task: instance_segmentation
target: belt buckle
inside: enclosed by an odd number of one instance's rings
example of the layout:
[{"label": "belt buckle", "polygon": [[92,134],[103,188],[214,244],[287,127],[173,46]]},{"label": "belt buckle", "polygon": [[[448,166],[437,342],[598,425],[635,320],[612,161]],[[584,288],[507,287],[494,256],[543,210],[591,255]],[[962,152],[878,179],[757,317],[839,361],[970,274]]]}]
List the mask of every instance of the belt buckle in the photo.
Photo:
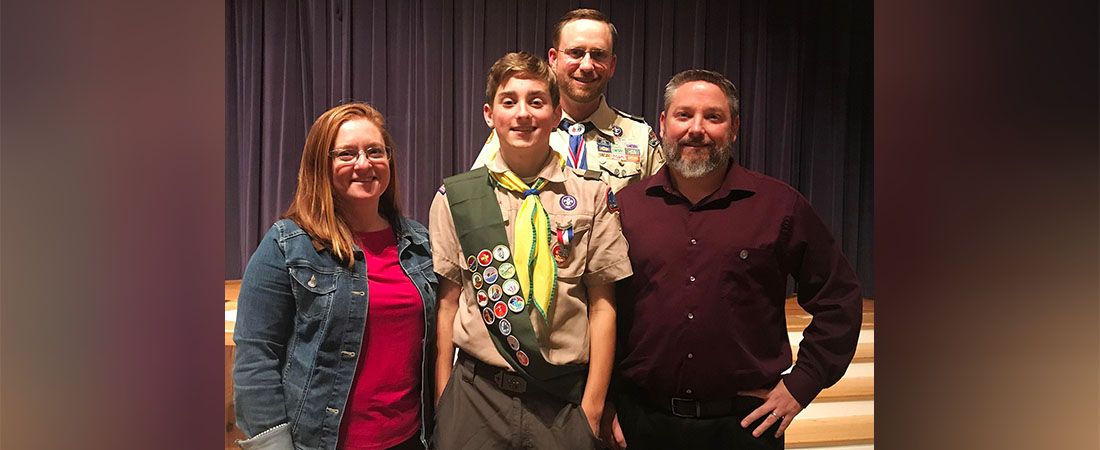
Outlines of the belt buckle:
[{"label": "belt buckle", "polygon": [[493,378],[498,387],[505,390],[517,393],[526,393],[527,381],[522,376],[513,374],[503,370],[501,370],[495,374]]},{"label": "belt buckle", "polygon": [[[688,418],[699,418],[701,415],[701,402],[689,399],[672,397],[671,400],[671,411],[674,416]],[[694,403],[694,415],[688,414],[678,413],[677,402],[686,403]]]}]

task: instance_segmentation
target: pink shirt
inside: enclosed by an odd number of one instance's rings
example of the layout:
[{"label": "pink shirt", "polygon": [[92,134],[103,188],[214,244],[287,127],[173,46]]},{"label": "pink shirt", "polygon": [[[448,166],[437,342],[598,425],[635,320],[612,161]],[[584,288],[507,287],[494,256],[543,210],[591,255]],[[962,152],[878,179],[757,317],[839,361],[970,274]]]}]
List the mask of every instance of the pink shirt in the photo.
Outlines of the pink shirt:
[{"label": "pink shirt", "polygon": [[364,336],[358,358],[358,364],[339,432],[339,447],[348,450],[384,449],[401,443],[418,431],[420,426],[420,401],[419,386],[422,363],[422,340],[424,336],[424,307],[419,293],[399,264],[396,237],[391,227],[377,232],[355,233],[356,241],[365,254],[368,282],[368,310]]}]

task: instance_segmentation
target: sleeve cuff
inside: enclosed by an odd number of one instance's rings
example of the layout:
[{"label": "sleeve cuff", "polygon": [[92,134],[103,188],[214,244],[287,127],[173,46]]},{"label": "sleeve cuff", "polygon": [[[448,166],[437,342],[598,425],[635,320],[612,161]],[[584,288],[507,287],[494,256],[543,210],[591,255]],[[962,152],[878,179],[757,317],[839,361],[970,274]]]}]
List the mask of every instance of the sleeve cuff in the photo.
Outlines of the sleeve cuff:
[{"label": "sleeve cuff", "polygon": [[447,257],[442,254],[433,254],[433,270],[439,275],[460,286],[462,285],[462,271],[458,263]]},{"label": "sleeve cuff", "polygon": [[291,437],[288,423],[283,423],[267,430],[247,440],[237,440],[236,442],[243,450],[294,450],[294,446]]},{"label": "sleeve cuff", "polygon": [[614,263],[590,272],[584,274],[582,278],[586,285],[595,286],[610,284],[629,277],[633,274],[632,267],[628,258],[624,256],[624,258]]},{"label": "sleeve cuff", "polygon": [[820,392],[822,388],[819,383],[815,382],[807,373],[795,365],[791,372],[783,378],[784,385],[801,407],[806,408]]}]

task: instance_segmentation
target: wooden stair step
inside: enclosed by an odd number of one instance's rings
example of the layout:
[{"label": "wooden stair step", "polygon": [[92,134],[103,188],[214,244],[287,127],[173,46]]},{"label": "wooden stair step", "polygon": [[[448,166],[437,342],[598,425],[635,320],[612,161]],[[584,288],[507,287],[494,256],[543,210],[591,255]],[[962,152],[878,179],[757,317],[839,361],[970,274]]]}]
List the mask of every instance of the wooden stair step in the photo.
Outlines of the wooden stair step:
[{"label": "wooden stair step", "polygon": [[225,302],[236,302],[238,298],[242,280],[225,280]]},{"label": "wooden stair step", "polygon": [[874,399],[874,377],[845,377],[829,388],[825,389],[815,398],[814,402],[831,401],[870,400]]},{"label": "wooden stair step", "polygon": [[856,416],[825,417],[801,420],[797,418],[788,428],[785,433],[785,448],[801,448],[830,445],[842,445],[865,444],[874,443],[874,415],[861,415]]}]

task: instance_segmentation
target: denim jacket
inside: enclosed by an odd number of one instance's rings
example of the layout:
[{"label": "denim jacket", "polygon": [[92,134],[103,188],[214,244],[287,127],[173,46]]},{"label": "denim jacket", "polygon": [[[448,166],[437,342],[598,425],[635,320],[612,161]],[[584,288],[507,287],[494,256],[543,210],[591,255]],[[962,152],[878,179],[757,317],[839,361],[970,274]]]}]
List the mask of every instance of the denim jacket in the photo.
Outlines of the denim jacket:
[{"label": "denim jacket", "polygon": [[[357,368],[357,359],[364,333],[369,295],[365,260],[361,249],[355,248],[353,270],[338,262],[328,250],[318,249],[309,235],[291,220],[283,219],[274,224],[250,259],[242,279],[234,337],[236,353],[233,369],[234,390],[237,424],[250,439],[237,442],[243,449],[268,449],[333,450],[336,446],[343,412]],[[421,375],[421,440],[426,446],[434,415],[431,388],[433,384],[434,350],[428,343],[434,335],[437,279],[433,271],[428,233],[424,226],[408,218],[394,225],[400,265],[421,295],[424,305],[423,369]]]}]

